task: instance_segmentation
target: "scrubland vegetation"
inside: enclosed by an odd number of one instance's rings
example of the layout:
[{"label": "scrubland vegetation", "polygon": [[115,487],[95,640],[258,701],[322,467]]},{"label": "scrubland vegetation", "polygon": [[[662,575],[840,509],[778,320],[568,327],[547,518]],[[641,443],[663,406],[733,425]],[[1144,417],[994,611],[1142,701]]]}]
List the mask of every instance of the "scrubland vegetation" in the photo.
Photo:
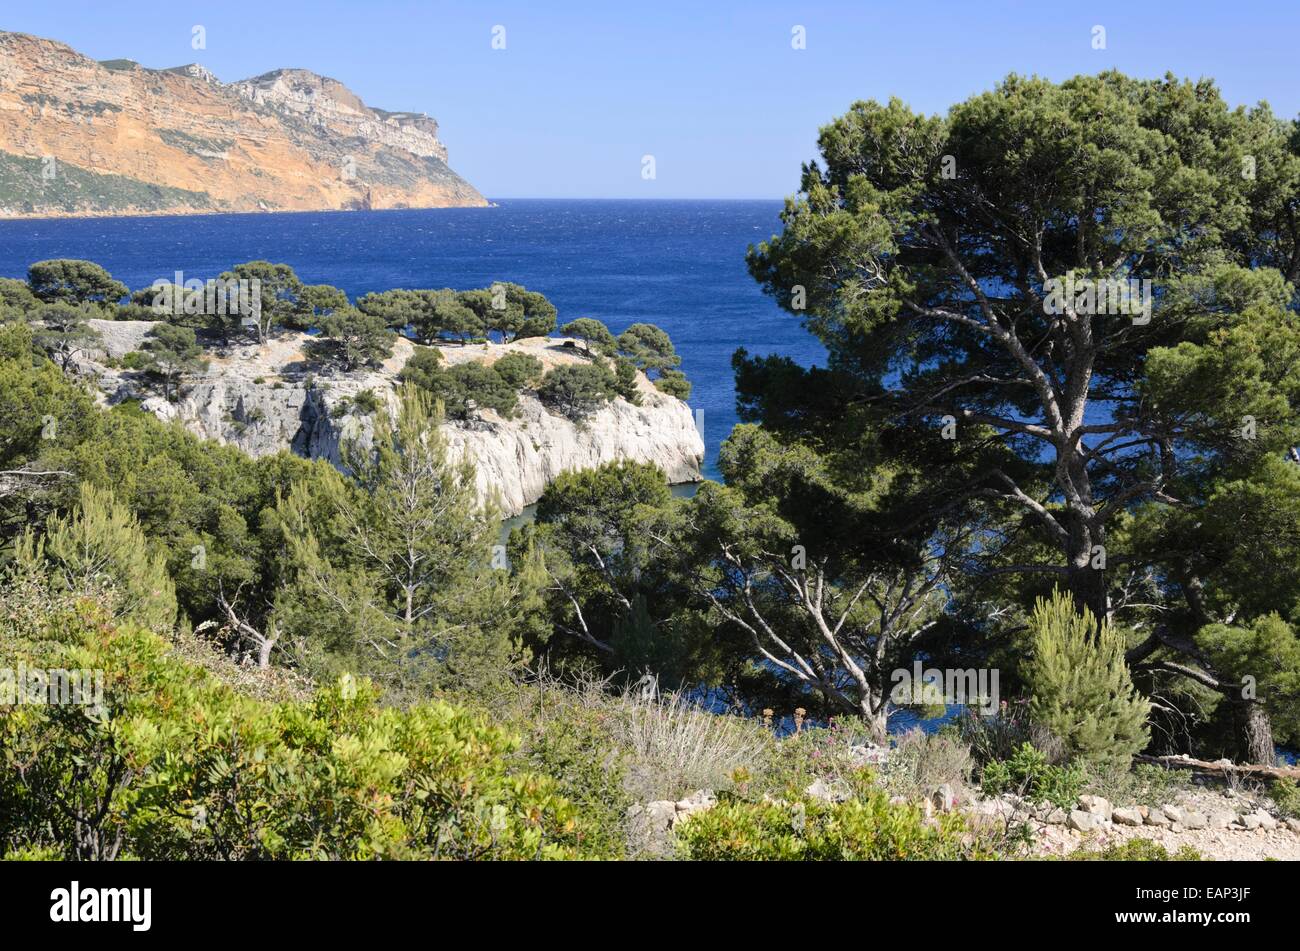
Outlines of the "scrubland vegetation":
[{"label": "scrubland vegetation", "polygon": [[[336,288],[304,286],[287,266],[254,261],[229,272],[261,286],[258,326],[174,312],[132,364],[171,393],[201,366],[194,329],[214,339],[316,327],[318,358],[352,370],[382,361],[398,332],[417,342],[390,415],[372,397],[373,441],[347,445],[341,469],[283,454],[252,460],[124,405],[104,410],[63,370],[94,343],[90,316],[139,316],[145,300],[88,262],[38,262],[25,282],[0,281],[0,646],[10,667],[103,671],[96,703],[0,705],[0,852],[15,858],[380,858],[991,859],[1029,854],[1031,828],[953,806],[999,796],[1047,817],[1093,794],[1139,806],[1166,803],[1187,776],[1134,758],[1172,752],[1272,767],[1277,746],[1300,743],[1300,241],[1300,128],[1260,108],[1230,111],[1210,82],[1140,81],[1112,73],[1057,83],[1016,77],[933,118],[898,103],[858,103],[828,126],[774,237],[749,251],[750,272],[830,353],[826,368],[737,352],[734,362],[741,422],[721,448],[721,480],[677,499],[655,467],[627,461],[555,477],[528,523],[499,545],[499,514],[475,497],[472,464],[449,459],[441,425],[487,407],[508,418],[522,390],[575,419],[612,397],[636,402],[638,370],[671,395],[689,394],[668,336],[644,323],[617,336],[590,317],[563,326],[584,361],[549,370],[524,355],[448,366],[434,345],[550,334],[556,308],[525,287],[381,292],[351,303]],[[993,696],[951,696],[943,679],[900,694],[898,677],[918,663],[943,671],[997,671]],[[1078,853],[1105,860],[1193,858],[1192,852],[1134,841]],[[1296,815],[1296,785],[1282,777],[1268,786],[1276,815]],[[899,715],[947,714],[936,731],[898,733]]]}]

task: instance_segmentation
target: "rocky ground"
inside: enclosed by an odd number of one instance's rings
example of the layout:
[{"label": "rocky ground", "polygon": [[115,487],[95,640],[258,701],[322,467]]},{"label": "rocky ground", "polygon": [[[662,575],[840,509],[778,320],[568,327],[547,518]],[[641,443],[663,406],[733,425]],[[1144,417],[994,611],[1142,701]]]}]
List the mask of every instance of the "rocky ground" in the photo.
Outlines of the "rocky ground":
[{"label": "rocky ground", "polygon": [[968,809],[979,818],[1001,821],[1009,817],[1027,822],[1034,833],[1033,854],[1041,857],[1065,855],[1082,848],[1094,850],[1138,838],[1153,840],[1172,852],[1187,845],[1211,860],[1300,860],[1300,819],[1281,819],[1268,810],[1267,800],[1224,788],[1194,787],[1173,797],[1173,801],[1156,807],[1134,805],[1117,806],[1100,796],[1084,795],[1072,810],[1032,806],[1011,795],[975,801]]},{"label": "rocky ground", "polygon": [[[1135,839],[1145,839],[1160,844],[1171,854],[1188,845],[1205,859],[1219,861],[1300,860],[1300,819],[1278,816],[1267,798],[1237,789],[1207,777],[1201,777],[1169,796],[1170,801],[1155,806],[1115,803],[1097,794],[1083,794],[1070,810],[1033,803],[1012,793],[986,798],[971,790],[959,790],[944,784],[921,803],[928,817],[943,811],[965,811],[974,823],[1008,830],[1023,823],[1033,835],[1025,858],[1058,858],[1080,850],[1097,851]],[[670,856],[673,829],[692,815],[712,808],[718,800],[711,790],[699,790],[678,801],[664,800],[634,806],[629,814],[635,840],[645,855]],[[811,798],[833,802],[847,799],[852,793],[840,780],[821,778],[812,783],[804,792]],[[889,749],[855,746],[849,751],[853,764],[880,767],[889,760]]]}]

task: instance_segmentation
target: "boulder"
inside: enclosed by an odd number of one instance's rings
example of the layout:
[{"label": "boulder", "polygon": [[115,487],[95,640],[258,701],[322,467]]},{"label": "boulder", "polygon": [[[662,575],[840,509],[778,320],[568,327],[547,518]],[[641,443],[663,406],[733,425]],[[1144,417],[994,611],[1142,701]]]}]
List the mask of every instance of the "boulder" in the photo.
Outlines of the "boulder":
[{"label": "boulder", "polygon": [[1076,809],[1071,811],[1066,821],[1067,827],[1081,832],[1093,831],[1101,827],[1102,821],[1098,816],[1081,810]]},{"label": "boulder", "polygon": [[1086,794],[1079,797],[1079,809],[1083,811],[1099,817],[1104,821],[1108,821],[1112,818],[1113,808],[1112,803],[1103,797],[1095,795]]},{"label": "boulder", "polygon": [[940,785],[930,796],[930,800],[937,812],[951,812],[957,805],[957,796],[951,785],[945,783]]},{"label": "boulder", "polygon": [[1186,830],[1196,830],[1208,828],[1209,823],[1208,818],[1202,813],[1189,810],[1185,812],[1179,824]]},{"label": "boulder", "polygon": [[882,765],[888,761],[889,755],[888,748],[868,744],[849,746],[849,758],[853,765],[858,767]]},{"label": "boulder", "polygon": [[[717,802],[716,797],[711,790],[698,790],[687,797],[673,804],[675,813],[674,819],[675,823],[695,813],[713,808]],[[652,806],[657,804],[652,802]]]},{"label": "boulder", "polygon": [[1145,818],[1145,824],[1150,826],[1162,828],[1167,828],[1172,825],[1172,821],[1168,817],[1162,810],[1151,809]]},{"label": "boulder", "polygon": [[1186,813],[1184,809],[1176,805],[1169,804],[1162,807],[1163,814],[1172,822],[1182,822]]},{"label": "boulder", "polygon": [[1300,834],[1300,818],[1287,818],[1284,822],[1286,828],[1291,832]]},{"label": "boulder", "polygon": [[851,791],[842,783],[836,780],[827,781],[823,778],[818,778],[805,789],[805,794],[811,798],[830,803],[844,802],[851,798]]},{"label": "boulder", "polygon": [[1117,824],[1127,826],[1140,826],[1144,824],[1144,819],[1143,815],[1139,809],[1135,807],[1125,807],[1121,808],[1115,808],[1112,813],[1112,821]]}]

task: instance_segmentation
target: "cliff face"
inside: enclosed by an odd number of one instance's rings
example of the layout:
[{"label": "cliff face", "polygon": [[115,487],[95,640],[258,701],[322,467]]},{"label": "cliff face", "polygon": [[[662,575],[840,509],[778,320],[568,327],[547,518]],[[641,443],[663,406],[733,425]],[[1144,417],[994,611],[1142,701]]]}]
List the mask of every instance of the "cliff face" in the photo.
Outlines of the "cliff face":
[{"label": "cliff face", "polygon": [[486,205],[482,195],[447,166],[447,151],[437,136],[438,124],[427,116],[373,109],[339,82],[304,70],[282,70],[226,85],[198,64],[156,71],[122,59],[98,63],[55,41],[0,31],[0,216],[274,211]]},{"label": "cliff face", "polygon": [[[310,458],[322,458],[338,464],[343,439],[369,440],[374,418],[353,405],[355,395],[367,389],[391,407],[396,399],[392,383],[414,349],[408,341],[399,338],[392,357],[378,370],[348,374],[307,369],[303,346],[310,338],[304,334],[281,334],[260,348],[250,344],[210,352],[208,372],[187,381],[183,397],[173,404],[143,388],[135,375],[110,367],[110,360],[140,348],[153,322],[91,320],[102,339],[101,349],[77,361],[76,372],[93,381],[104,403],[112,405],[131,398],[162,419],[178,419],[196,435],[238,446],[256,457],[285,449]],[[449,423],[443,428],[452,456],[474,461],[480,498],[495,497],[506,515],[514,515],[539,498],[546,485],[560,473],[626,459],[657,464],[673,483],[699,481],[705,447],[686,403],[661,393],[640,377],[641,407],[616,398],[578,424],[548,411],[533,395],[520,394],[518,416],[505,420],[489,409],[470,421]],[[548,367],[584,359],[555,340],[535,338],[515,343],[441,348],[448,364],[477,359],[490,362],[509,350],[522,350],[539,358]]]}]

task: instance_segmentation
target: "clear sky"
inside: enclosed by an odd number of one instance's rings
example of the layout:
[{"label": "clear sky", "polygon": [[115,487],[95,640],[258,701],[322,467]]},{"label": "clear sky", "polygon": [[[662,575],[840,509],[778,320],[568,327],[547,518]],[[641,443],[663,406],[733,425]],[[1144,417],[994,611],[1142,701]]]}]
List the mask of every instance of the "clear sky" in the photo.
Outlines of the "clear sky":
[{"label": "clear sky", "polygon": [[[425,112],[438,119],[453,167],[490,197],[778,198],[796,189],[801,162],[814,157],[816,130],[856,99],[900,97],[917,109],[937,113],[1014,71],[1060,78],[1114,67],[1137,76],[1212,76],[1233,105],[1265,100],[1288,119],[1300,113],[1299,0],[1116,2],[894,0],[890,2],[778,2],[729,0],[576,2],[418,2],[110,0],[47,0],[18,4],[10,0],[0,27],[58,39],[97,59],[129,58],[155,68],[199,61],[227,82],[283,67],[303,67],[341,80],[374,107]],[[194,25],[206,30],[206,49],[191,49]],[[1092,49],[1092,29],[1106,29],[1106,50]],[[654,155],[656,178],[642,178],[644,155]],[[806,49],[792,49],[792,29],[805,29]],[[493,29],[504,26],[505,49],[493,49]]]}]

